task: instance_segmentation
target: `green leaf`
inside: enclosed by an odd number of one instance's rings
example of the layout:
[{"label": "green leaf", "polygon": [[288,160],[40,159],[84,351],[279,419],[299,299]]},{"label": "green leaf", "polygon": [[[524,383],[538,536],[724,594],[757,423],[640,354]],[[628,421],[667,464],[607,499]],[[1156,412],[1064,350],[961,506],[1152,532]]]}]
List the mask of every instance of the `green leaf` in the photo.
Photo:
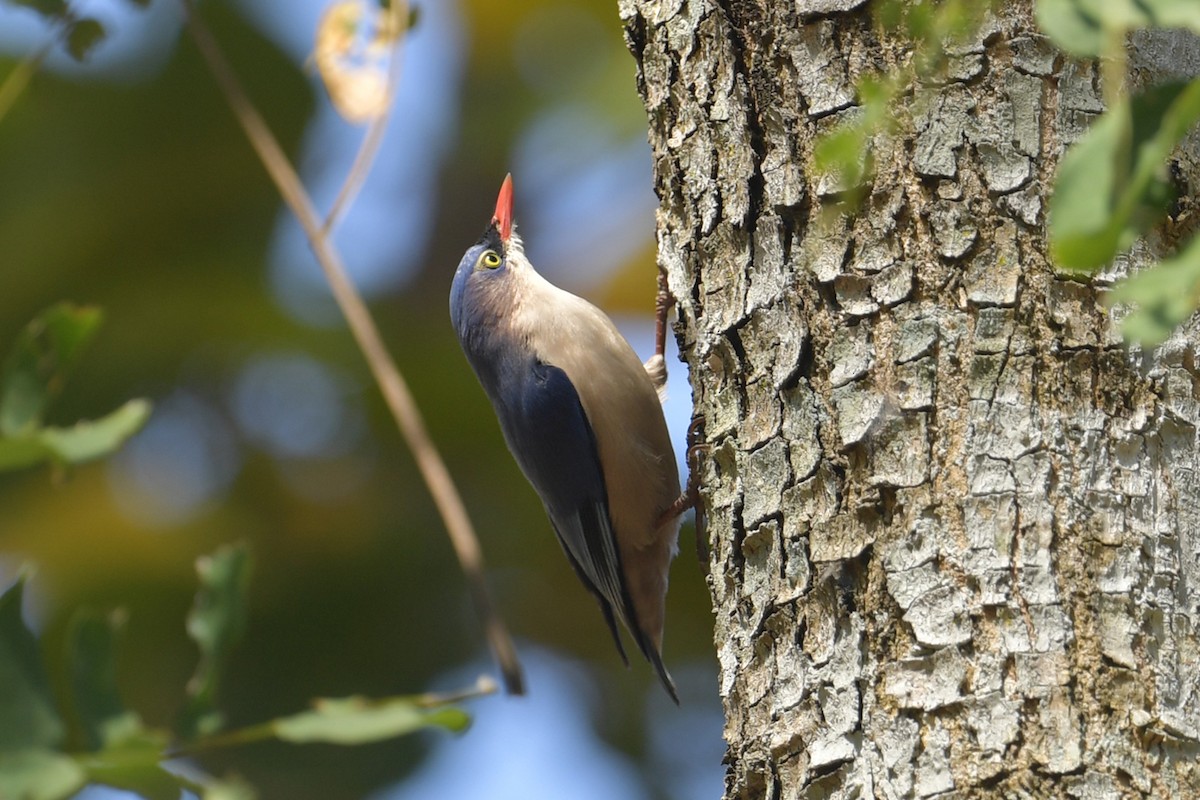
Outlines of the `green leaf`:
[{"label": "green leaf", "polygon": [[814,151],[816,169],[834,179],[839,190],[845,193],[849,206],[856,207],[865,193],[865,183],[873,177],[874,171],[872,140],[877,136],[891,132],[897,126],[893,108],[900,91],[900,83],[895,77],[883,79],[866,76],[859,81],[856,90],[860,103],[856,113],[852,114],[817,139]]},{"label": "green leaf", "polygon": [[181,779],[163,768],[160,763],[168,757],[166,737],[156,732],[143,730],[136,735],[125,738],[116,744],[81,758],[80,762],[86,773],[88,781],[131,791],[149,800],[176,800],[180,797]]},{"label": "green leaf", "polygon": [[1178,143],[1200,117],[1200,78],[1189,83],[1168,84],[1148,91],[1133,99],[1121,98],[1062,159],[1049,205],[1049,229],[1051,256],[1060,268],[1073,271],[1092,271],[1110,262],[1116,254],[1128,248],[1142,233],[1160,219],[1174,192],[1167,175],[1167,160]]},{"label": "green leaf", "polygon": [[872,132],[861,120],[852,120],[841,124],[818,139],[814,150],[815,164],[818,169],[823,171],[832,170],[857,176],[861,174],[863,153]]},{"label": "green leaf", "polygon": [[131,738],[143,730],[139,715],[126,709],[117,690],[115,641],[123,625],[123,617],[117,613],[103,615],[88,611],[78,611],[68,625],[68,654],[67,663],[77,714],[90,749],[97,750]]},{"label": "green leaf", "polygon": [[32,321],[19,335],[6,362],[0,387],[0,470],[21,468],[49,460],[62,464],[76,464],[110,454],[143,425],[150,412],[150,404],[142,399],[130,401],[99,420],[82,422],[70,427],[42,427],[48,406],[61,391],[71,370],[103,320],[100,310],[61,303],[48,309]]},{"label": "green leaf", "polygon": [[1110,295],[1110,303],[1132,303],[1135,309],[1122,321],[1122,330],[1128,340],[1151,346],[1165,340],[1175,328],[1192,314],[1200,303],[1200,236],[1194,236],[1183,249],[1172,258],[1138,273],[1119,284]]},{"label": "green leaf", "polygon": [[106,31],[102,24],[94,19],[86,18],[72,21],[68,28],[65,42],[68,53],[77,61],[83,61],[95,46],[105,39]]},{"label": "green leaf", "polygon": [[245,608],[251,561],[244,544],[223,547],[212,555],[198,559],[196,566],[201,585],[187,623],[187,630],[201,650],[201,660],[188,686],[189,700],[181,726],[186,737],[209,734],[220,728],[223,721],[215,706],[215,697],[221,669],[237,639],[241,636],[245,623]]},{"label": "green leaf", "polygon": [[141,428],[151,412],[151,404],[142,398],[129,401],[100,420],[79,422],[68,428],[50,427],[37,429],[10,438],[0,437],[0,471],[17,469],[48,461],[63,465],[79,464],[111,454]]},{"label": "green leaf", "polygon": [[317,742],[350,745],[379,741],[410,733],[428,727],[440,727],[456,732],[464,731],[471,720],[466,713],[456,707],[424,708],[409,698],[398,698],[376,701],[360,697],[316,700],[313,710],[275,720],[270,724],[279,739],[294,743],[312,743]]},{"label": "green leaf", "polygon": [[86,783],[83,769],[70,757],[54,751],[41,749],[28,749],[0,753],[0,798],[7,800],[60,800],[74,795]]},{"label": "green leaf", "polygon": [[30,749],[57,747],[63,739],[64,726],[55,706],[36,639],[22,618],[22,599],[25,578],[21,578],[0,597],[0,753]]},{"label": "green leaf", "polygon": [[116,410],[97,420],[80,422],[68,428],[48,427],[39,432],[38,438],[52,451],[56,460],[70,464],[77,464],[105,456],[113,452],[140,429],[148,418],[152,408],[149,401],[140,398],[128,401]]},{"label": "green leaf", "polygon": [[1038,26],[1060,49],[1079,57],[1095,57],[1100,55],[1109,44],[1109,37],[1104,18],[1088,7],[1092,4],[1079,0],[1038,0],[1035,11],[1035,18]]},{"label": "green leaf", "polygon": [[48,309],[28,324],[20,334],[7,359],[0,388],[0,434],[12,436],[28,432],[40,426],[48,404],[60,391],[84,347],[91,339],[102,319],[99,309],[78,307],[65,303],[60,303]]},{"label": "green leaf", "polygon": [[1142,28],[1184,28],[1200,34],[1200,5],[1194,0],[1038,0],[1035,13],[1038,26],[1047,34],[1060,49],[1079,57],[1097,57],[1103,55],[1108,47],[1120,43],[1129,31]]}]

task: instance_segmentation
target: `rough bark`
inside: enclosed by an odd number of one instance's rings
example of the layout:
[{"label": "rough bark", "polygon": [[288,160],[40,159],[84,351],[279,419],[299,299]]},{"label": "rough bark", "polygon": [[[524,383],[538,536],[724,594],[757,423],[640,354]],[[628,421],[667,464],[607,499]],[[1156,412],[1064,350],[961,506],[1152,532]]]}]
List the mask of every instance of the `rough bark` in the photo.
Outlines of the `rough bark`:
[{"label": "rough bark", "polygon": [[[659,257],[679,306],[678,334],[691,371],[696,413],[705,421],[704,498],[711,538],[711,585],[728,745],[727,798],[993,796],[1105,798],[1200,796],[1200,649],[1193,619],[1200,601],[1200,395],[1193,324],[1152,354],[1126,349],[1102,301],[1120,269],[1087,285],[1057,277],[1046,259],[1045,198],[1058,157],[1102,108],[1095,65],[1065,60],[1034,32],[1028,2],[1014,2],[953,57],[947,78],[914,87],[898,110],[902,132],[876,142],[876,175],[858,215],[820,224],[839,182],[810,168],[813,137],[857,110],[852,82],[865,71],[887,72],[911,57],[902,39],[879,35],[860,0],[619,0],[649,122],[657,188]],[[1182,159],[1182,180],[1196,183],[1195,160]]]}]

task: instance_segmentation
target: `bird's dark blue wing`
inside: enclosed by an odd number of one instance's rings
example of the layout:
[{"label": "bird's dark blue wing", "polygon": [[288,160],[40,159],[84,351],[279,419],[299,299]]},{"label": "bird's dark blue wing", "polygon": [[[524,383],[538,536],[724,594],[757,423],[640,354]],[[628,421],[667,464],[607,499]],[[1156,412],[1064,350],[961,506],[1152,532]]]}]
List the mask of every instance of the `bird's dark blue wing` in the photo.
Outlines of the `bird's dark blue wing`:
[{"label": "bird's dark blue wing", "polygon": [[510,406],[499,414],[511,451],[542,500],[565,552],[588,588],[597,596],[621,654],[625,658],[614,620],[614,611],[635,633],[638,629],[622,576],[619,553],[611,527],[604,478],[593,433],[577,393],[565,371],[552,365],[534,362],[519,377],[511,376],[505,395]]}]

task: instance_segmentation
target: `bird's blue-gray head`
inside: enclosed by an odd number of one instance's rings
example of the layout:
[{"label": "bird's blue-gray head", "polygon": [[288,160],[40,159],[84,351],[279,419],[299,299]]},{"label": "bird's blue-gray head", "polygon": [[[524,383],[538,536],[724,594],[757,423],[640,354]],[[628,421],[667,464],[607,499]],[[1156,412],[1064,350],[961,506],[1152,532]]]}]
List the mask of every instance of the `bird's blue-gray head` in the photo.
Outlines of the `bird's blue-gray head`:
[{"label": "bird's blue-gray head", "polygon": [[493,218],[477,243],[466,251],[455,273],[450,296],[450,313],[454,327],[465,347],[471,338],[492,327],[503,318],[506,304],[512,301],[515,289],[512,273],[524,261],[519,238],[515,235],[513,223],[513,189],[512,178],[509,174],[502,183]]}]

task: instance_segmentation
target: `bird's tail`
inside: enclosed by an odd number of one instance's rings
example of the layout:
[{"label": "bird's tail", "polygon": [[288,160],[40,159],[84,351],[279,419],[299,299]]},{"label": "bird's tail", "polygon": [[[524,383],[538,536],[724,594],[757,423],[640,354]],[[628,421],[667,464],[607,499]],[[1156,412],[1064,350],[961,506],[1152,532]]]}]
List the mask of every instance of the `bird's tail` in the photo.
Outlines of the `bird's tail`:
[{"label": "bird's tail", "polygon": [[676,705],[680,704],[676,688],[674,683],[662,660],[661,655],[657,649],[650,643],[643,640],[641,643],[643,651],[647,658],[654,667],[663,686]]}]

